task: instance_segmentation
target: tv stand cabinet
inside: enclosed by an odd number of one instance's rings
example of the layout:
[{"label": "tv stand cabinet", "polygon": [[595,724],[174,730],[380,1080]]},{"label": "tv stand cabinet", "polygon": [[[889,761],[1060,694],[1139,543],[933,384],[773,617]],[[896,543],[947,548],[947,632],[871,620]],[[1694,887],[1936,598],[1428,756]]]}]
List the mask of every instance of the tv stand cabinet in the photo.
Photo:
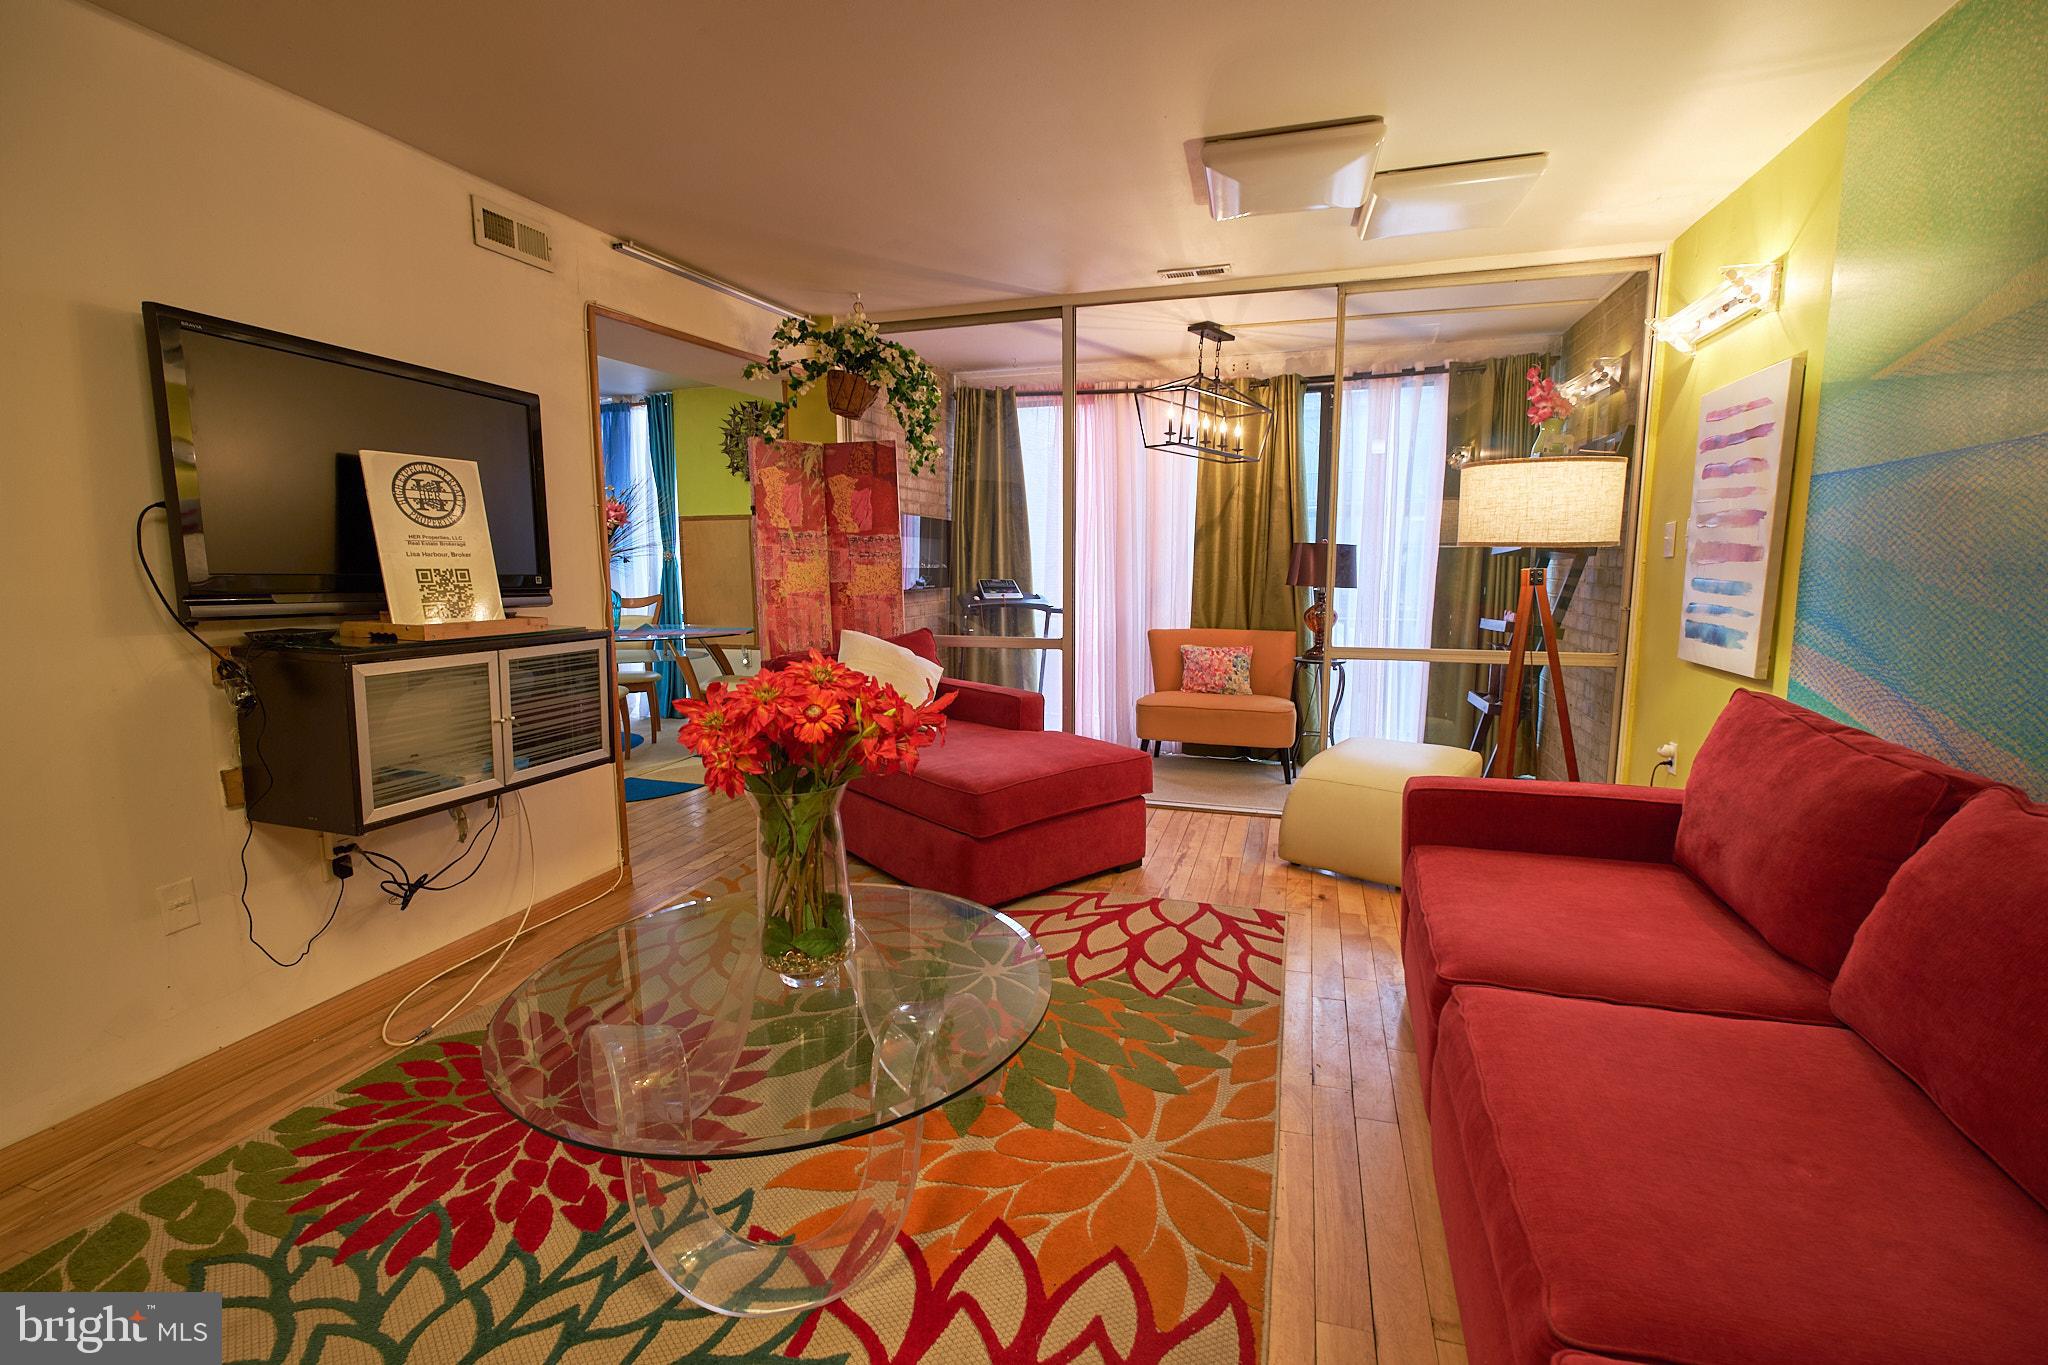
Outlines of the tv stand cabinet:
[{"label": "tv stand cabinet", "polygon": [[614,671],[607,631],[568,629],[498,637],[360,647],[333,641],[275,646],[252,644],[237,650],[259,702],[238,718],[249,819],[349,836],[612,762],[617,739],[611,712]]}]

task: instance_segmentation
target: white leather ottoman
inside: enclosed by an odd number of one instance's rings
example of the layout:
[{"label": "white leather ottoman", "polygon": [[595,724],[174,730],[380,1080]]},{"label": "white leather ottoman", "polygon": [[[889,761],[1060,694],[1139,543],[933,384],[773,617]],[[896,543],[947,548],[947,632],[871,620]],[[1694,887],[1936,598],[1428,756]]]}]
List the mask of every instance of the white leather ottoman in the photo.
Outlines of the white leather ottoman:
[{"label": "white leather ottoman", "polygon": [[1288,792],[1280,827],[1279,857],[1295,864],[1326,869],[1395,887],[1400,884],[1402,849],[1402,793],[1408,778],[1425,775],[1479,777],[1482,755],[1466,749],[1424,743],[1360,738],[1343,741],[1309,760]]}]

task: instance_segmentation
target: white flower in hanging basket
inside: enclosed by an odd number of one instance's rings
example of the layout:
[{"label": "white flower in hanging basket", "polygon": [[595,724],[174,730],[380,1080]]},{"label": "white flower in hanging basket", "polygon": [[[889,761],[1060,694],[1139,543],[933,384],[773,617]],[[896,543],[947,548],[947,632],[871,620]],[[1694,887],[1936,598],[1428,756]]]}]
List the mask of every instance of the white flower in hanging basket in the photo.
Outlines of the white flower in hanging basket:
[{"label": "white flower in hanging basket", "polygon": [[[785,398],[769,406],[774,421],[785,423],[797,400],[836,369],[879,392],[903,429],[913,474],[930,468],[939,454],[938,436],[942,396],[936,372],[910,348],[883,337],[858,305],[847,321],[821,327],[804,317],[787,318],[775,331],[765,362],[750,363],[744,372],[749,379],[775,375],[785,384]],[[857,384],[842,394],[834,410],[853,407],[859,397]],[[848,416],[864,410],[868,403],[861,403]]]}]

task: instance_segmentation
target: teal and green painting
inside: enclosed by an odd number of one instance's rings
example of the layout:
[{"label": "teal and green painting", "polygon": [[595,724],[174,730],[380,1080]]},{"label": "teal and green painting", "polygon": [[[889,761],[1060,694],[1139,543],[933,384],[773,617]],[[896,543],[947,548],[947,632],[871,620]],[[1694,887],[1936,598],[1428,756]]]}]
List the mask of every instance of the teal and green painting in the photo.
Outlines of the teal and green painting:
[{"label": "teal and green painting", "polygon": [[1966,767],[2048,797],[2048,119],[2048,0],[1969,0],[1940,21],[1857,98],[1848,116],[1840,230],[1798,599],[1790,695],[1795,700]]}]

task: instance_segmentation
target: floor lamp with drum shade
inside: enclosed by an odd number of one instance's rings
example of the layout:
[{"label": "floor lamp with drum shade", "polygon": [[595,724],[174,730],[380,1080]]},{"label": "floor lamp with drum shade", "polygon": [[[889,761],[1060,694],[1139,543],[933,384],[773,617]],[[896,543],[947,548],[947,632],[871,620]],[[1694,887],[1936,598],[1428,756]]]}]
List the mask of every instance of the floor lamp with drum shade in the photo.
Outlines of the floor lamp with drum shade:
[{"label": "floor lamp with drum shade", "polygon": [[[1629,460],[1624,456],[1582,454],[1471,462],[1458,471],[1458,545],[1469,547],[1524,547],[1531,550],[1566,551],[1582,558],[1586,551],[1621,544]],[[1540,620],[1568,779],[1580,780],[1561,668],[1557,624],[1552,608],[1549,566],[1522,569],[1502,696],[1502,713],[1488,777],[1511,776],[1527,652],[1531,644],[1532,620]]]}]

